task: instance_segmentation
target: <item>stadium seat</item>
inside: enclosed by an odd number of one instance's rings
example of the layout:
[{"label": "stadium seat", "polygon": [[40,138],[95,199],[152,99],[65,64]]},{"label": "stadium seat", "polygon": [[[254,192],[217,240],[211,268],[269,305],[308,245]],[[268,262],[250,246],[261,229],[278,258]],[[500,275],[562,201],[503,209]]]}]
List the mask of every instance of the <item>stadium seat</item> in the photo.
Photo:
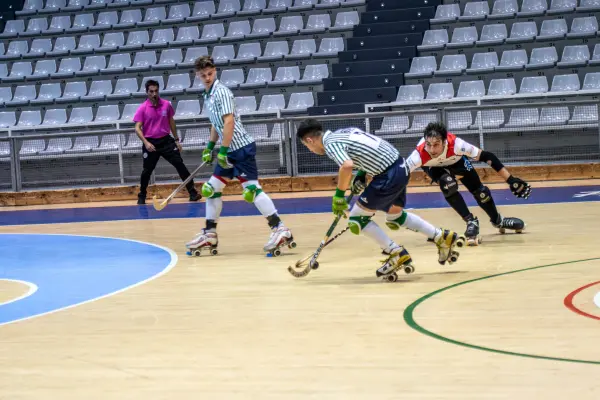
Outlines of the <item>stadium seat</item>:
[{"label": "stadium seat", "polygon": [[138,23],[137,26],[144,27],[149,27],[158,25],[167,18],[166,10],[164,6],[160,7],[146,8],[143,21]]},{"label": "stadium seat", "polygon": [[69,53],[76,48],[76,43],[75,38],[71,36],[61,37],[57,38],[54,44],[54,49],[47,55],[58,56],[65,56],[69,54]]},{"label": "stadium seat", "polygon": [[220,0],[217,12],[217,17],[222,18],[233,16],[237,12],[241,10],[240,0]]},{"label": "stadium seat", "polygon": [[191,16],[191,10],[189,4],[173,4],[169,9],[168,17],[164,22],[171,24],[180,23],[184,22],[187,17]]},{"label": "stadium seat", "polygon": [[301,16],[283,16],[280,21],[279,29],[275,33],[274,31],[274,36],[283,35],[290,35],[298,33],[303,27],[303,21]]},{"label": "stadium seat", "polygon": [[4,128],[13,127],[16,125],[16,116],[14,111],[2,111],[4,112],[0,112],[0,127]]},{"label": "stadium seat", "polygon": [[12,59],[19,58],[23,55],[26,55],[29,51],[29,45],[27,41],[23,41],[19,40],[20,41],[11,41],[8,46],[5,55],[0,56],[0,60],[5,59]]},{"label": "stadium seat", "polygon": [[466,3],[464,9],[463,14],[458,17],[459,21],[480,21],[484,20],[490,12],[489,5],[487,1],[471,1]]},{"label": "stadium seat", "polygon": [[516,84],[514,78],[508,78],[504,79],[491,79],[488,89],[488,96],[508,96],[516,94]]},{"label": "stadium seat", "polygon": [[179,64],[183,61],[183,54],[181,48],[176,48],[172,49],[167,49],[161,52],[159,61],[157,65],[151,67],[156,70],[168,69],[173,69]]},{"label": "stadium seat", "polygon": [[472,127],[473,121],[473,116],[471,111],[460,111],[456,112],[447,112],[447,119],[448,129],[455,131],[468,130],[471,125]]},{"label": "stadium seat", "polygon": [[[120,120],[125,121],[131,121],[140,105],[141,104],[125,104]],[[141,146],[141,141],[140,144]]]},{"label": "stadium seat", "polygon": [[124,146],[126,140],[125,135],[103,135],[100,144],[97,148],[91,149],[94,151],[107,151],[116,150]]},{"label": "stadium seat", "polygon": [[401,115],[397,116],[392,116],[384,117],[380,129],[375,130],[376,135],[388,136],[385,134],[396,134],[405,132],[410,126],[409,117],[406,115]]},{"label": "stadium seat", "polygon": [[240,85],[241,88],[249,89],[250,88],[257,88],[263,86],[272,81],[272,72],[270,68],[251,68],[246,79],[246,82]]},{"label": "stadium seat", "polygon": [[66,109],[47,109],[43,120],[42,125],[49,126],[62,125],[67,123],[67,116]]},{"label": "stadium seat", "polygon": [[292,7],[292,0],[269,0],[267,9],[263,10],[263,14],[276,13],[283,13],[285,12],[287,8]]},{"label": "stadium seat", "polygon": [[308,108],[314,106],[314,98],[312,92],[300,93],[296,92],[291,94],[288,105],[286,110],[291,111],[304,111]]},{"label": "stadium seat", "polygon": [[561,61],[556,64],[560,68],[568,68],[585,67],[587,63],[590,58],[590,54],[588,45],[576,45],[572,46],[565,46],[562,54]]},{"label": "stadium seat", "polygon": [[4,105],[3,104],[11,101],[13,97],[12,90],[10,87],[6,86],[4,87],[0,87],[0,104]]},{"label": "stadium seat", "polygon": [[[571,118],[568,123],[572,124],[593,123],[598,121],[598,105],[585,105],[583,106],[574,106],[573,113]],[[0,121],[0,126],[2,123]]]},{"label": "stadium seat", "polygon": [[539,35],[536,37],[536,41],[543,41],[558,40],[564,38],[568,32],[568,27],[565,19],[554,19],[552,20],[546,20],[542,21]]},{"label": "stadium seat", "polygon": [[582,85],[582,90],[592,91],[596,92],[600,91],[600,73],[596,72],[592,73],[587,73],[585,76],[583,86]]},{"label": "stadium seat", "polygon": [[137,31],[129,32],[126,44],[119,49],[122,51],[129,51],[140,50],[144,46],[148,45],[149,41],[150,41],[149,34],[147,30]]},{"label": "stadium seat", "polygon": [[227,34],[221,38],[221,41],[234,41],[242,39],[251,32],[251,28],[250,23],[247,19],[242,21],[234,21],[230,23],[227,30]]},{"label": "stadium seat", "polygon": [[244,16],[257,15],[261,13],[262,9],[266,9],[267,5],[266,4],[266,0],[244,0],[244,5],[242,10],[236,13],[237,16]]},{"label": "stadium seat", "polygon": [[302,77],[302,79],[297,82],[297,84],[310,85],[314,84],[318,84],[322,82],[322,80],[329,77],[329,70],[326,64],[317,64],[315,65],[307,65],[304,70]]},{"label": "stadium seat", "polygon": [[424,90],[421,84],[415,85],[406,85],[400,86],[399,90],[397,95],[396,102],[413,102],[420,101],[424,100],[425,96]]},{"label": "stadium seat", "polygon": [[539,119],[539,110],[536,108],[518,108],[511,110],[508,122],[504,126],[508,128],[513,127],[530,127],[534,126],[538,123]]},{"label": "stadium seat", "polygon": [[272,61],[283,60],[284,57],[289,54],[289,47],[287,41],[271,41],[267,43],[263,55],[258,58],[261,61]]},{"label": "stadium seat", "polygon": [[16,127],[31,127],[40,125],[42,121],[41,112],[40,110],[30,110],[28,111],[22,111],[19,117],[19,120]]},{"label": "stadium seat", "polygon": [[182,74],[175,74],[169,75],[167,84],[166,88],[162,92],[162,94],[167,95],[172,95],[184,93],[185,89],[189,88],[191,85],[190,77],[188,73]]},{"label": "stadium seat", "polygon": [[143,18],[141,9],[131,9],[122,11],[119,21],[115,26],[117,28],[123,29],[135,27],[137,24],[142,22]]},{"label": "stadium seat", "polygon": [[68,82],[65,86],[62,98],[57,98],[54,100],[58,103],[63,103],[74,102],[78,101],[80,97],[87,95],[87,87],[85,82],[81,81],[75,82]]},{"label": "stadium seat", "polygon": [[66,29],[66,33],[80,33],[85,32],[89,29],[95,25],[94,15],[90,13],[84,14],[77,14],[74,18],[73,23],[71,27]]},{"label": "stadium seat", "polygon": [[489,52],[485,53],[478,53],[474,54],[472,60],[470,69],[469,67],[466,71],[467,74],[478,74],[490,72],[493,72],[496,66],[498,66],[499,62],[497,53],[493,52]]},{"label": "stadium seat", "polygon": [[553,78],[550,92],[562,92],[579,91],[581,86],[580,83],[579,78],[577,74],[567,74],[563,75],[555,75]]},{"label": "stadium seat", "polygon": [[235,97],[235,103],[237,112],[241,115],[251,113],[256,111],[257,105],[256,100],[254,96],[243,96],[239,97]]},{"label": "stadium seat", "polygon": [[48,34],[60,34],[71,27],[71,20],[70,16],[53,16],[49,28],[43,33]]},{"label": "stadium seat", "polygon": [[211,15],[216,13],[214,2],[210,1],[197,1],[194,5],[191,16],[187,18],[187,22],[197,22],[209,19]]},{"label": "stadium seat", "polygon": [[50,77],[50,75],[56,72],[57,68],[56,61],[54,60],[39,60],[36,64],[35,70],[32,76],[36,79],[41,79]]},{"label": "stadium seat", "polygon": [[106,58],[103,56],[87,56],[84,62],[83,68],[79,71],[75,72],[76,76],[97,76],[101,70],[106,69]]},{"label": "stadium seat", "polygon": [[48,30],[48,20],[45,16],[44,18],[33,18],[29,20],[26,31],[20,34],[19,36],[26,37],[36,36],[40,34],[44,31]]},{"label": "stadium seat", "polygon": [[595,16],[589,17],[583,17],[575,18],[572,20],[570,32],[567,34],[567,38],[579,38],[594,37],[598,29],[598,24],[597,20]]},{"label": "stadium seat", "polygon": [[116,83],[114,90],[112,94],[107,96],[109,100],[123,99],[131,97],[134,93],[138,92],[138,83],[136,78],[119,78]]},{"label": "stadium seat", "polygon": [[28,105],[30,100],[33,100],[37,98],[37,93],[35,85],[21,85],[16,87],[14,93],[13,98],[9,104],[13,106],[23,106]]},{"label": "stadium seat", "polygon": [[266,95],[262,96],[258,110],[260,112],[276,112],[279,110],[285,109],[285,99],[283,94],[276,94],[272,95]]},{"label": "stadium seat", "polygon": [[[269,83],[269,85],[274,87],[292,85],[297,81],[300,80],[300,71],[298,66],[292,66],[290,67],[279,67],[276,72],[275,76],[272,82]],[[280,108],[285,108],[284,106]]]},{"label": "stadium seat", "polygon": [[505,19],[510,18],[515,16],[518,11],[518,5],[516,0],[495,0],[493,5],[491,14],[487,18],[491,20],[494,19]]},{"label": "stadium seat", "polygon": [[108,95],[112,94],[113,89],[111,80],[95,80],[91,82],[88,94],[85,96],[81,97],[81,100],[86,101],[100,101],[105,99]]},{"label": "stadium seat", "polygon": [[591,12],[600,11],[600,0],[580,0],[579,4],[580,5],[575,8],[579,12]]},{"label": "stadium seat", "polygon": [[131,57],[129,53],[120,53],[118,54],[112,54],[110,57],[107,68],[103,69],[100,73],[107,74],[114,74],[123,72],[126,68],[131,66]]},{"label": "stadium seat", "polygon": [[148,51],[137,52],[134,59],[132,66],[126,68],[126,72],[137,72],[150,71],[152,67],[157,64],[156,52],[152,50]]},{"label": "stadium seat", "polygon": [[435,114],[426,113],[426,114],[415,114],[412,120],[412,124],[410,128],[405,131],[408,133],[417,133],[422,134],[426,126],[431,122],[437,122],[437,115]]},{"label": "stadium seat", "polygon": [[431,24],[437,24],[451,22],[456,21],[460,16],[460,5],[457,3],[453,4],[445,4],[439,5],[436,9],[435,15],[433,19],[431,19]]},{"label": "stadium seat", "polygon": [[519,43],[530,42],[534,40],[538,32],[536,23],[532,21],[527,22],[517,22],[512,25],[510,36],[506,39],[506,43]]},{"label": "stadium seat", "polygon": [[244,73],[242,69],[229,69],[222,71],[219,79],[221,83],[222,83],[230,88],[236,88],[245,81]]},{"label": "stadium seat", "polygon": [[544,15],[546,11],[548,6],[547,4],[547,0],[523,0],[520,11],[517,13],[517,17],[526,17],[524,18],[540,16]]},{"label": "stadium seat", "polygon": [[84,35],[80,37],[77,49],[71,51],[71,55],[89,54],[94,52],[94,50],[100,48],[101,44],[99,34],[87,34],[89,35]]},{"label": "stadium seat", "polygon": [[433,73],[438,76],[445,76],[460,75],[467,70],[467,62],[465,54],[459,54],[457,55],[444,55],[442,58],[439,69]]},{"label": "stadium seat", "polygon": [[474,46],[478,39],[478,35],[477,28],[473,26],[469,27],[463,27],[455,28],[452,34],[452,38],[451,42],[446,44],[446,48],[450,49],[457,48],[469,47]]},{"label": "stadium seat", "polygon": [[507,28],[505,24],[500,23],[498,24],[487,24],[483,26],[480,38],[476,43],[477,46],[490,46],[499,45],[503,43],[507,38]]},{"label": "stadium seat", "polygon": [[243,43],[239,45],[237,56],[234,60],[229,61],[233,64],[245,63],[254,61],[261,56],[261,52],[262,52],[261,48],[260,43],[256,42],[249,43]]},{"label": "stadium seat", "polygon": [[427,92],[426,100],[448,100],[454,98],[454,91],[453,84],[450,82],[446,83],[433,83],[429,85]]},{"label": "stadium seat", "polygon": [[118,105],[104,105],[98,107],[96,115],[94,122],[113,122],[119,119],[120,114]]},{"label": "stadium seat", "polygon": [[276,31],[276,26],[274,18],[264,18],[260,19],[256,19],[253,24],[251,33],[247,35],[247,38],[252,39],[265,38],[269,36]]},{"label": "stadium seat", "polygon": [[54,155],[61,154],[72,147],[72,139],[68,137],[61,138],[53,138],[49,139],[46,149],[39,152],[40,154],[47,155]]},{"label": "stadium seat", "polygon": [[93,121],[93,113],[91,107],[76,107],[71,110],[71,113],[68,122],[70,124],[87,124]]},{"label": "stadium seat", "polygon": [[[68,153],[81,153],[90,152],[98,147],[99,143],[97,136],[82,136],[76,137],[72,148],[65,151]],[[71,121],[68,122],[71,123]]]},{"label": "stadium seat", "polygon": [[445,29],[438,29],[434,30],[427,30],[424,34],[422,44],[417,47],[419,51],[439,50],[445,47],[449,40],[448,35],[448,31]]},{"label": "stadium seat", "polygon": [[177,103],[177,106],[175,112],[175,118],[181,118],[200,117],[201,111],[200,104],[198,100],[182,100]]},{"label": "stadium seat", "polygon": [[98,31],[110,29],[113,26],[118,24],[118,15],[117,11],[103,11],[105,12],[100,12],[97,16],[95,25],[90,27],[90,31]]},{"label": "stadium seat", "polygon": [[334,32],[347,30],[352,28],[360,23],[359,15],[357,11],[350,11],[346,12],[341,12],[336,15],[334,26],[330,27],[329,30],[330,32]]},{"label": "stadium seat", "polygon": [[503,52],[500,63],[495,69],[497,71],[518,71],[523,70],[528,63],[526,50],[521,49],[519,50],[508,50]]},{"label": "stadium seat", "polygon": [[555,47],[537,47],[532,49],[529,63],[525,66],[527,70],[531,70],[543,68],[551,68],[555,66],[558,60],[558,56]]},{"label": "stadium seat", "polygon": [[312,54],[316,53],[317,48],[316,47],[316,43],[314,39],[301,39],[297,40],[294,40],[290,54],[285,58],[290,60],[294,59],[298,59],[309,58]]},{"label": "stadium seat", "polygon": [[288,11],[292,12],[303,11],[311,10],[315,6],[318,4],[318,0],[294,0],[294,5],[290,7],[289,6]]},{"label": "stadium seat", "polygon": [[569,107],[565,106],[560,107],[545,107],[541,108],[540,113],[539,121],[537,123],[538,126],[563,125],[567,124],[570,118],[570,114]]},{"label": "stadium seat", "polygon": [[110,32],[105,34],[100,48],[96,49],[96,52],[111,52],[116,51],[120,47],[122,47],[125,43],[125,38],[123,32]]},{"label": "stadium seat", "polygon": [[204,43],[215,42],[225,35],[225,31],[224,27],[222,23],[218,23],[214,24],[208,24],[203,26],[202,35],[200,39],[195,41],[195,43]]},{"label": "stadium seat", "polygon": [[456,98],[474,98],[481,97],[485,96],[485,86],[484,82],[480,80],[474,81],[466,81],[460,82]]},{"label": "stadium seat", "polygon": [[192,45],[194,40],[199,39],[199,30],[198,26],[188,26],[186,27],[182,27],[178,29],[176,40],[171,44],[178,45]]},{"label": "stadium seat", "polygon": [[320,43],[318,52],[314,54],[314,57],[321,57],[326,58],[331,57],[335,57],[339,52],[344,51],[344,41],[342,37],[337,37],[333,38],[323,38]]},{"label": "stadium seat", "polygon": [[231,60],[235,58],[235,51],[233,45],[222,45],[220,46],[215,46],[211,55],[216,64],[226,65]]},{"label": "stadium seat", "polygon": [[5,38],[17,37],[21,33],[25,32],[25,21],[21,19],[11,20],[6,21],[6,26],[5,24],[4,30],[0,37]]},{"label": "stadium seat", "polygon": [[521,84],[519,90],[519,94],[539,94],[548,92],[548,84],[546,76],[530,76],[522,78]]},{"label": "stadium seat", "polygon": [[430,77],[437,69],[437,65],[436,60],[434,56],[425,56],[421,57],[417,57],[413,58],[411,63],[409,72],[405,74],[405,78]]},{"label": "stadium seat", "polygon": [[27,156],[31,156],[39,154],[39,152],[44,150],[46,146],[45,141],[41,139],[35,140],[24,140],[22,144],[21,148],[18,155]]}]

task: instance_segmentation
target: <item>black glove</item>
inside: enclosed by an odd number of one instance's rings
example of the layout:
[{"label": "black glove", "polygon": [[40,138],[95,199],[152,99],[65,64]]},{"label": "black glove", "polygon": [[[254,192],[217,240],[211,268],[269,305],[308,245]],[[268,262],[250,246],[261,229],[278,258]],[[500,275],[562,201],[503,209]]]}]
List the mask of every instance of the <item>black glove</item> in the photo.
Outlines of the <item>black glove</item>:
[{"label": "black glove", "polygon": [[531,193],[531,186],[527,183],[519,178],[511,176],[506,180],[510,187],[510,189],[515,196],[519,198],[523,198],[527,199]]},{"label": "black glove", "polygon": [[351,189],[352,194],[357,195],[358,195],[364,191],[366,187],[366,172],[362,171],[358,171],[354,178],[352,182]]}]

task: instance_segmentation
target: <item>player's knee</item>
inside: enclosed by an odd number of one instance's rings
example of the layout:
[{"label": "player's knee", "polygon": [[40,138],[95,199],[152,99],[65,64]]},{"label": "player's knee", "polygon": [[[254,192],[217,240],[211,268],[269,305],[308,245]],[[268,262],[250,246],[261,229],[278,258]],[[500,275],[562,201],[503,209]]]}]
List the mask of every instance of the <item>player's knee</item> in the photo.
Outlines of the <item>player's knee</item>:
[{"label": "player's knee", "polygon": [[208,198],[212,197],[215,193],[215,189],[214,188],[209,182],[205,182],[202,186],[201,191],[203,197]]},{"label": "player's knee", "polygon": [[459,192],[458,191],[458,183],[452,175],[448,174],[443,174],[440,178],[439,182],[440,188],[445,197],[448,198]]},{"label": "player's knee", "polygon": [[480,188],[476,190],[472,193],[476,200],[479,204],[483,204],[486,203],[491,200],[491,192],[487,186],[481,186]]},{"label": "player's knee", "polygon": [[242,194],[245,201],[249,203],[253,203],[256,198],[262,191],[262,189],[253,184],[250,184],[245,187]]},{"label": "player's knee", "polygon": [[359,235],[362,230],[370,223],[371,217],[372,216],[351,216],[349,217],[348,226],[352,234]]},{"label": "player's knee", "polygon": [[386,225],[389,229],[394,230],[399,230],[401,226],[405,223],[407,217],[407,213],[403,210],[400,216],[387,214],[386,219]]}]

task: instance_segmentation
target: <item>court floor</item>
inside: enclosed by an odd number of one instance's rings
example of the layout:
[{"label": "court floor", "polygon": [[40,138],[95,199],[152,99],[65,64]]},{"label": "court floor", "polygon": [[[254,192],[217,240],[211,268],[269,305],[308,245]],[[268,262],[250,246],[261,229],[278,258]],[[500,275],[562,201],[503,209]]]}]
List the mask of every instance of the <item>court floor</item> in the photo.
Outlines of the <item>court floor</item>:
[{"label": "court floor", "polygon": [[[186,256],[182,245],[203,226],[203,205],[178,202],[157,213],[149,206],[37,207],[0,211],[0,399],[481,399],[600,399],[600,245],[600,186],[596,183],[585,186],[548,185],[535,188],[529,202],[515,200],[505,188],[492,191],[503,215],[523,218],[527,224],[526,233],[499,235],[476,206],[471,209],[481,219],[483,245],[462,250],[458,264],[439,266],[435,248],[416,232],[398,231],[391,235],[412,254],[417,271],[395,283],[380,282],[373,275],[382,257],[374,243],[345,233],[322,253],[319,268],[300,280],[292,277],[286,267],[314,250],[331,222],[330,196],[278,198],[276,202],[284,221],[293,231],[299,246],[277,258],[266,258],[261,250],[269,235],[266,221],[238,199],[226,202],[219,227],[220,255],[192,258]],[[463,231],[464,223],[445,205],[440,192],[416,190],[409,194],[409,208],[435,225]]]}]

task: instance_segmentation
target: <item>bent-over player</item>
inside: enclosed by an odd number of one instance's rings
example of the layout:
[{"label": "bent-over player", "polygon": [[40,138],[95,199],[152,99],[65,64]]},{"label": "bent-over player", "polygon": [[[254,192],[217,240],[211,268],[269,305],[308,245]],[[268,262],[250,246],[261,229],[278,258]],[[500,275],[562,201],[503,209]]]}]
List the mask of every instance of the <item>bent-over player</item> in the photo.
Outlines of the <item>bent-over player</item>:
[{"label": "bent-over player", "polygon": [[407,164],[411,171],[421,166],[424,170],[435,183],[439,183],[441,190],[447,202],[463,219],[468,224],[465,233],[469,245],[478,245],[481,241],[478,218],[473,216],[458,189],[457,178],[466,187],[473,196],[478,204],[490,218],[492,225],[504,233],[506,229],[515,230],[518,234],[526,227],[522,219],[511,217],[503,217],[499,214],[490,190],[487,186],[483,185],[469,158],[488,163],[509,185],[510,189],[514,195],[520,198],[528,198],[531,192],[531,186],[524,181],[511,175],[495,154],[478,148],[448,132],[443,123],[429,123],[424,132],[424,136],[419,142],[416,148],[406,160]]},{"label": "bent-over player", "polygon": [[[412,270],[411,257],[406,249],[391,239],[371,218],[379,211],[387,212],[386,225],[392,230],[397,230],[403,227],[423,234],[437,245],[440,264],[455,262],[459,254],[454,249],[464,244],[464,237],[448,230],[438,229],[418,216],[404,211],[406,199],[406,187],[410,178],[410,173],[398,151],[389,143],[382,139],[364,132],[356,127],[324,132],[320,123],[313,119],[307,119],[300,124],[297,130],[297,135],[305,146],[312,152],[318,155],[326,155],[338,164],[339,168],[337,188],[332,203],[333,214],[342,215],[349,207],[344,193],[349,189],[355,194],[360,194],[359,198],[350,211],[348,225],[351,232],[357,235],[362,233],[374,240],[388,257],[383,264],[376,272],[376,276],[392,281],[397,278],[396,270],[403,268],[407,272]],[[371,182],[366,186],[366,175],[372,176]],[[353,169],[359,170],[353,179]]]},{"label": "bent-over player", "polygon": [[221,194],[229,179],[237,178],[242,183],[244,200],[255,205],[262,215],[266,218],[271,231],[270,238],[262,250],[275,255],[280,253],[279,248],[285,245],[295,247],[291,231],[283,224],[271,199],[262,189],[258,181],[258,170],[256,160],[256,144],[254,138],[248,135],[235,109],[234,96],[230,89],[217,79],[217,71],[213,59],[208,56],[202,56],[195,61],[195,72],[205,85],[204,98],[204,107],[208,108],[211,125],[209,141],[202,154],[202,160],[207,163],[211,163],[213,159],[213,150],[219,138],[221,142],[213,175],[202,187],[202,194],[206,199],[206,227],[192,240],[185,245],[193,255],[200,255],[200,249],[207,248],[215,255],[218,242],[216,230],[223,204]]}]

